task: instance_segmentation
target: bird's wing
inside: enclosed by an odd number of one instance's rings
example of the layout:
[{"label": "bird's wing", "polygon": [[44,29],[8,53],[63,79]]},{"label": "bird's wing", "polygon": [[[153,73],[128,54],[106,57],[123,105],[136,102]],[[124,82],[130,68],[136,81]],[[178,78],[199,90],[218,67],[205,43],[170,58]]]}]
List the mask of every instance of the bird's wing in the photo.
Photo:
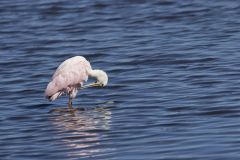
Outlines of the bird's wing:
[{"label": "bird's wing", "polygon": [[67,87],[76,85],[80,84],[82,85],[84,81],[87,81],[88,79],[88,70],[92,69],[91,68],[90,64],[85,58],[80,56],[76,56],[65,61],[58,67],[52,78],[52,80],[48,85],[45,94],[46,96],[50,96],[62,90],[67,88]]},{"label": "bird's wing", "polygon": [[57,69],[53,76],[53,79],[57,78],[60,75],[64,77],[68,82],[69,80],[69,85],[72,85],[77,84],[84,81],[87,81],[88,77],[87,71],[91,69],[90,63],[83,57],[81,56],[78,56],[71,58],[65,61],[61,64],[60,65]]}]

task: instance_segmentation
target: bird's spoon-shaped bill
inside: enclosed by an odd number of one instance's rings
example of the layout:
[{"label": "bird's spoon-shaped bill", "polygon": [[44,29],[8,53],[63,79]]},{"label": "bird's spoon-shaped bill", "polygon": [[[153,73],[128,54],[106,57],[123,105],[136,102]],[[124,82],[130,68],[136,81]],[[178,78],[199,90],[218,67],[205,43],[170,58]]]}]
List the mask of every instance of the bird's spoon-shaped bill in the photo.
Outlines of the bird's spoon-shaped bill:
[{"label": "bird's spoon-shaped bill", "polygon": [[97,87],[102,86],[98,83],[94,82],[95,83],[91,83],[80,87],[79,89],[85,89],[91,87]]}]

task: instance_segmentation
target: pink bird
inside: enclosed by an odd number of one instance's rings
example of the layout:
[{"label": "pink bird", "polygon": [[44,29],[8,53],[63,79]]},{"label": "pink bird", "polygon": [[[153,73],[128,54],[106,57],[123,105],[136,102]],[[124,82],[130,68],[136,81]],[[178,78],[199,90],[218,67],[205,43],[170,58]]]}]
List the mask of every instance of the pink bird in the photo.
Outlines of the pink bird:
[{"label": "pink bird", "polygon": [[[80,56],[77,56],[70,58],[61,63],[54,74],[51,82],[49,82],[45,91],[45,97],[51,101],[54,101],[64,93],[66,93],[69,97],[68,106],[71,111],[72,109],[72,99],[76,97],[78,92],[78,89],[81,89],[89,87],[103,87],[107,85],[108,81],[108,77],[106,73],[104,71],[100,70],[94,70],[92,69],[90,64],[84,57]],[[97,78],[97,81],[88,85],[84,86],[82,84],[88,80],[88,76]]]}]

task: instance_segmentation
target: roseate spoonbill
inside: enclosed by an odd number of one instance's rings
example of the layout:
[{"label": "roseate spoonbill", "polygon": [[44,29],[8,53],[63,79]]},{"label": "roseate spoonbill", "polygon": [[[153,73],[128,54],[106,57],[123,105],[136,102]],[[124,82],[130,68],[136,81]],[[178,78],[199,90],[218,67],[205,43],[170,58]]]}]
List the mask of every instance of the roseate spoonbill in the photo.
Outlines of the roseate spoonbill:
[{"label": "roseate spoonbill", "polygon": [[[72,99],[76,97],[79,88],[80,89],[81,89],[89,87],[103,87],[107,85],[108,81],[108,77],[106,73],[104,71],[100,70],[94,70],[92,69],[90,64],[84,57],[80,56],[76,56],[66,60],[59,65],[47,87],[45,91],[45,97],[50,100],[48,101],[53,101],[55,100],[63,94],[66,93],[69,97],[68,106],[71,111],[72,109]],[[93,77],[94,77],[98,80],[96,82],[83,86],[83,83],[87,81],[88,80],[88,76]]]}]

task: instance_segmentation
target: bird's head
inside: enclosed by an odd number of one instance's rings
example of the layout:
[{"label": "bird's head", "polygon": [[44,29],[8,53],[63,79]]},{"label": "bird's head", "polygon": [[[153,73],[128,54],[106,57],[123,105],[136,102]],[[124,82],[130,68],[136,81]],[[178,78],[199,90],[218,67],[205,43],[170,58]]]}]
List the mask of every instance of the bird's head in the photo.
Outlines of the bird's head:
[{"label": "bird's head", "polygon": [[103,87],[107,85],[108,81],[108,77],[106,73],[107,72],[105,72],[101,70],[93,70],[88,74],[91,76],[96,78],[97,79],[96,82],[92,83],[87,86],[91,87]]}]

